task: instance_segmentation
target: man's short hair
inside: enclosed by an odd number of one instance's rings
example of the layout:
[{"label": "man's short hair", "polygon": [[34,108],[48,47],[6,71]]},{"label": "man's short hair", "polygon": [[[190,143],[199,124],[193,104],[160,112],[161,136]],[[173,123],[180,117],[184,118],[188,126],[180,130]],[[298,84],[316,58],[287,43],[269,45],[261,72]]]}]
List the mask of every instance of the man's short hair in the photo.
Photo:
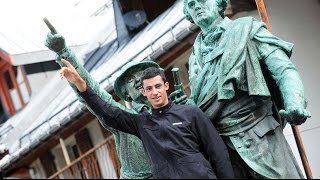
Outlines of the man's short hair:
[{"label": "man's short hair", "polygon": [[155,77],[159,75],[160,75],[163,81],[166,82],[167,82],[164,72],[164,70],[159,68],[154,67],[150,67],[144,70],[140,79],[142,85],[143,85],[143,81],[146,79],[154,78]]}]

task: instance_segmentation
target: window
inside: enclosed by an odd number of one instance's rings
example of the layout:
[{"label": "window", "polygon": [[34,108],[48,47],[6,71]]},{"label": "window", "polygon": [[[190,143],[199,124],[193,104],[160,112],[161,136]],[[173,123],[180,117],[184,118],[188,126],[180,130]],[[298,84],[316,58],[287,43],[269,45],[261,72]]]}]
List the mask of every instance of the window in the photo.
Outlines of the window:
[{"label": "window", "polygon": [[148,23],[152,21],[162,13],[174,4],[175,0],[159,0],[155,1],[145,0],[119,0],[119,4],[123,15],[124,21],[131,36],[135,34],[144,28]]},{"label": "window", "polygon": [[23,108],[29,100],[31,92],[24,70],[22,66],[12,66],[10,56],[1,52],[0,55],[0,117],[1,115],[0,123],[5,122],[10,116],[15,114],[15,113]]}]

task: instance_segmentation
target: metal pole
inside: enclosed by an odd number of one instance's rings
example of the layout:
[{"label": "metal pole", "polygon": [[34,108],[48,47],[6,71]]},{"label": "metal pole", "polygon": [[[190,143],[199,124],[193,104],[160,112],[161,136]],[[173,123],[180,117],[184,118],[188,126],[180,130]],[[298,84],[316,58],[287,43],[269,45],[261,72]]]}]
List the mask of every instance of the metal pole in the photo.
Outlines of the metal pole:
[{"label": "metal pole", "polygon": [[[292,129],[295,139],[300,156],[307,178],[308,179],[313,179],[312,173],[306,155],[302,140],[298,127],[294,125],[291,125]],[[266,25],[269,31],[271,32],[271,26],[268,17],[266,9],[263,0],[255,0],[258,10],[260,18]]]},{"label": "metal pole", "polygon": [[258,10],[260,18],[267,26],[268,29],[271,33],[271,27],[268,17],[267,12],[265,7],[264,2],[263,0],[255,0]]},{"label": "metal pole", "polygon": [[291,125],[292,129],[297,145],[300,155],[302,162],[307,178],[308,179],[313,179],[312,173],[311,170],[306,154],[300,134],[298,127],[294,125]]}]

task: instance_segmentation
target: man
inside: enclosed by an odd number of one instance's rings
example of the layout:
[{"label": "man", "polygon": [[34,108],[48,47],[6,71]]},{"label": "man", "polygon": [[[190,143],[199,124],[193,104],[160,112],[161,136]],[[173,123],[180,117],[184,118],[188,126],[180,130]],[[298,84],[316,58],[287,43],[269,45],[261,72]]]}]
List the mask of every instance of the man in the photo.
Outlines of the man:
[{"label": "man", "polygon": [[[60,34],[56,34],[49,32],[45,44],[47,47],[57,53],[57,62],[62,68],[61,57],[67,58],[69,62],[75,65],[77,71],[90,87],[106,102],[132,113],[136,113],[150,110],[148,102],[146,98],[142,96],[140,90],[137,85],[140,81],[141,72],[148,67],[160,67],[157,63],[150,61],[147,62],[131,63],[127,65],[122,73],[116,80],[114,85],[116,94],[122,99],[132,103],[132,108],[130,109],[113,100],[112,96],[100,86],[98,82],[94,80],[85,68],[81,65],[73,52],[66,46],[64,37]],[[94,114],[105,129],[109,130],[114,136],[118,158],[121,164],[120,177],[122,179],[142,179],[151,178],[152,176],[150,164],[143,148],[141,140],[135,136],[120,131],[110,127],[104,123],[104,120],[95,113],[95,109],[91,109],[88,105],[87,107],[90,112]],[[84,103],[85,102],[78,93],[76,87],[72,84],[70,84],[80,101]],[[130,81],[126,80],[130,79]]]},{"label": "man", "polygon": [[[187,19],[200,27],[201,31],[194,42],[193,49],[189,59],[189,73],[191,94],[187,103],[197,105],[208,115],[227,145],[236,178],[304,178],[282,131],[286,121],[294,125],[303,124],[310,115],[307,110],[302,81],[294,65],[289,60],[293,45],[280,39],[269,32],[264,24],[251,17],[240,18],[233,21],[223,15],[227,4],[227,0],[184,0],[184,6],[183,10]],[[277,103],[282,118],[275,120],[277,111],[272,112],[273,100]],[[279,90],[279,94],[270,95],[274,90]]]},{"label": "man", "polygon": [[145,69],[140,80],[142,89],[141,90],[142,94],[147,97],[152,106],[152,114],[145,112],[137,114],[133,114],[107,103],[103,100],[93,91],[79,75],[72,65],[67,61],[63,60],[62,62],[67,66],[61,69],[61,76],[67,78],[69,82],[75,85],[79,91],[81,96],[92,109],[94,107],[96,113],[105,120],[105,124],[121,131],[132,134],[140,138],[151,162],[153,178],[173,178],[177,179],[184,178],[233,178],[233,172],[226,147],[221,138],[209,120],[201,110],[195,106],[177,105],[168,100],[167,90],[169,89],[169,85],[164,75],[164,72],[158,68],[152,67]]}]

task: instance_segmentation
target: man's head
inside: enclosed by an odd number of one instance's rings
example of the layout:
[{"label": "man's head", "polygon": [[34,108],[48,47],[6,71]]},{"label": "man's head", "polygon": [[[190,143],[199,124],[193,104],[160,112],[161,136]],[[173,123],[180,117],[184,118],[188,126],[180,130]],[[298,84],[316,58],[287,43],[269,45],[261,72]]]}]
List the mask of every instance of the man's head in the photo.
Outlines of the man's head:
[{"label": "man's head", "polygon": [[141,93],[146,97],[153,107],[153,108],[157,109],[162,107],[168,104],[168,96],[167,91],[169,88],[169,83],[168,83],[164,74],[163,70],[153,67],[151,67],[144,70],[140,80],[142,84],[142,88]]},{"label": "man's head", "polygon": [[141,91],[140,91],[142,87],[140,82],[140,78],[142,74],[143,70],[144,70],[149,67],[161,68],[160,67],[157,63],[156,63],[152,61],[143,61],[141,62],[135,62],[127,64],[124,68],[124,70],[120,76],[115,80],[114,87],[115,92],[121,99],[129,102],[133,101],[141,103],[144,103],[146,97],[142,96]]},{"label": "man's head", "polygon": [[186,17],[186,19],[195,24],[201,27],[202,24],[202,27],[204,23],[206,24],[210,24],[216,19],[220,16],[220,17],[224,18],[224,12],[226,8],[228,0],[183,0],[184,4],[183,11]]}]

